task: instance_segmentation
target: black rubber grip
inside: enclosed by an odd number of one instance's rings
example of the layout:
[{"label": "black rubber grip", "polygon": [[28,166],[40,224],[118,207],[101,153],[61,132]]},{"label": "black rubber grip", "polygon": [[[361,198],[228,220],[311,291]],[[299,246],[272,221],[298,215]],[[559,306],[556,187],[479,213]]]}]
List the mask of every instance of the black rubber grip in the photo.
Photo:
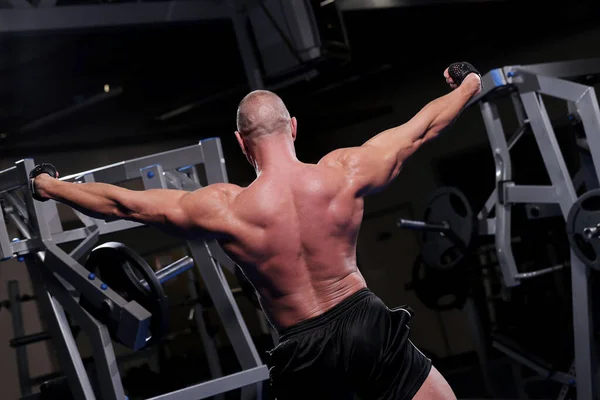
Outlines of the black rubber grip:
[{"label": "black rubber grip", "polygon": [[35,190],[34,179],[39,175],[45,173],[49,175],[54,178],[58,178],[58,173],[56,169],[52,164],[46,163],[41,164],[37,165],[30,171],[29,176],[29,188],[33,198],[39,201],[46,201],[49,199],[42,198]]},{"label": "black rubber grip", "polygon": [[464,62],[455,62],[448,67],[448,72],[450,76],[453,80],[455,84],[460,85],[466,77],[468,75],[471,73],[475,73],[481,77],[481,75],[470,63]]}]

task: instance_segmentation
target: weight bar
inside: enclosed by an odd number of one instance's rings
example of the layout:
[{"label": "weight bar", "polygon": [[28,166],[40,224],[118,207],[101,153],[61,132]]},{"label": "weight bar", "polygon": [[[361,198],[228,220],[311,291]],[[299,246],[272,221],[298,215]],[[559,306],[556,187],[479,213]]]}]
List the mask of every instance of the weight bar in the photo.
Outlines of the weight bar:
[{"label": "weight bar", "polygon": [[429,223],[422,221],[411,220],[405,219],[399,219],[397,222],[397,226],[401,228],[414,230],[425,231],[431,231],[443,233],[447,233],[451,231],[450,230],[448,223],[444,222],[437,224],[433,223]]},{"label": "weight bar", "polygon": [[399,228],[421,231],[421,256],[422,262],[435,269],[448,270],[455,268],[464,261],[470,251],[476,231],[475,215],[466,197],[458,189],[450,187],[442,187],[436,191],[429,201],[425,210],[423,221],[400,219],[396,222]]},{"label": "weight bar", "polygon": [[[161,284],[169,280],[187,270],[194,265],[194,261],[190,256],[186,256],[156,272],[156,276]],[[231,290],[233,295],[243,295],[250,301],[253,306],[260,309],[260,305],[256,291],[250,282],[242,271],[240,267],[236,267],[235,274],[239,284],[239,288],[232,288]],[[199,296],[198,300],[186,302],[186,305],[200,302],[203,306],[207,306],[212,300],[206,292],[204,296]],[[147,283],[143,280],[140,282],[147,287]]]},{"label": "weight bar", "polygon": [[[164,267],[156,272],[156,276],[161,285],[182,273],[188,270],[194,266],[194,259],[188,256],[185,256],[180,259]],[[149,290],[148,284],[143,278],[140,282],[145,288]]]},{"label": "weight bar", "polygon": [[464,247],[465,245],[461,239],[461,238],[456,235],[453,230],[451,230],[448,222],[444,221],[440,223],[430,223],[422,221],[403,219],[398,219],[397,224],[399,228],[428,232],[436,232],[443,236],[447,237],[453,244],[459,247]]},{"label": "weight bar", "polygon": [[[127,301],[135,301],[152,314],[150,324],[149,335],[146,339],[146,346],[159,342],[166,334],[169,328],[169,310],[167,297],[162,287],[163,283],[189,269],[195,264],[191,257],[185,257],[163,268],[156,273],[140,255],[122,243],[116,242],[108,242],[96,247],[91,251],[85,264],[86,269],[90,271],[89,279],[93,280],[97,277],[103,282],[101,289],[111,288]],[[92,306],[82,296],[80,303],[84,308],[107,326],[113,338],[118,327],[109,307],[105,309],[98,309]]]},{"label": "weight bar", "polygon": [[583,230],[583,235],[587,240],[598,238],[600,235],[600,225],[595,225],[597,226],[589,227],[585,227]]}]

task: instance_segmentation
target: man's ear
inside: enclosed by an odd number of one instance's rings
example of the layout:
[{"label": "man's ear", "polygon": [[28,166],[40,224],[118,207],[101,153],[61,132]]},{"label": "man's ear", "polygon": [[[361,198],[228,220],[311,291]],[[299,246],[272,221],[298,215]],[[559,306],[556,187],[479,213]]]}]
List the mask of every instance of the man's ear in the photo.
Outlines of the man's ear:
[{"label": "man's ear", "polygon": [[235,135],[239,145],[243,153],[246,155],[246,151],[245,144],[241,135],[238,131],[235,131]]},{"label": "man's ear", "polygon": [[291,120],[291,131],[293,140],[295,141],[297,133],[297,121],[296,117],[292,117]]}]

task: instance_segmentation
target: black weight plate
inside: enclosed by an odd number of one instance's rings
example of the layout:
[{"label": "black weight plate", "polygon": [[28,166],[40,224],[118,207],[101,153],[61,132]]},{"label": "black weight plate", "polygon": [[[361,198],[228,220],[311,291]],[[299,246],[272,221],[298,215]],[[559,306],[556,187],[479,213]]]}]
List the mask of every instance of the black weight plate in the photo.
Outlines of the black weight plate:
[{"label": "black weight plate", "polygon": [[430,267],[418,256],[413,266],[411,287],[412,287],[418,299],[428,308],[437,311],[446,311],[454,309],[461,309],[464,305],[470,293],[470,284],[466,269],[463,264],[458,264],[453,270],[446,270],[434,269]]},{"label": "black weight plate", "polygon": [[[85,266],[89,270],[93,272],[114,291],[118,293],[127,301],[135,301],[152,314],[150,325],[150,335],[147,339],[146,346],[159,342],[168,333],[169,325],[169,313],[167,297],[153,270],[142,257],[122,243],[114,242],[109,242],[96,247],[91,251]],[[140,280],[145,280],[148,284],[148,288],[141,284]]]},{"label": "black weight plate", "polygon": [[600,222],[600,189],[594,189],[583,194],[572,206],[567,217],[566,228],[567,235],[571,246],[574,252],[581,261],[586,265],[594,269],[600,269],[600,238],[595,238],[587,239],[583,234],[584,229],[590,227],[596,227]]},{"label": "black weight plate", "polygon": [[426,207],[424,217],[424,222],[435,224],[447,224],[450,232],[444,232],[424,231],[421,236],[421,255],[424,262],[432,268],[441,269],[451,269],[462,262],[470,249],[475,231],[475,216],[466,197],[458,189],[450,187],[444,187],[437,190]]}]

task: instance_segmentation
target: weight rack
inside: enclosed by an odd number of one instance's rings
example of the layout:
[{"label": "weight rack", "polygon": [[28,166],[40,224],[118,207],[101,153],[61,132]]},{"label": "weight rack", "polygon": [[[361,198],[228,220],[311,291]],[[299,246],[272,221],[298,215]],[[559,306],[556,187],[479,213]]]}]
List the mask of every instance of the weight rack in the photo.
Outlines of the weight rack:
[{"label": "weight rack", "polygon": [[[92,218],[74,211],[85,227],[64,231],[55,201],[35,202],[26,189],[29,171],[36,165],[33,159],[24,159],[16,162],[14,166],[0,172],[0,199],[3,205],[0,209],[0,257],[4,260],[15,258],[26,263],[34,287],[36,296],[57,352],[57,357],[74,398],[89,400],[122,400],[126,398],[108,328],[79,305],[79,298],[83,297],[95,308],[109,310],[108,316],[116,326],[116,340],[134,350],[139,350],[144,346],[149,335],[150,313],[135,302],[128,302],[98,279],[90,279],[89,272],[80,262],[95,245],[101,235],[143,226],[139,223],[121,220],[109,222]],[[268,369],[261,360],[221,268],[232,270],[237,267],[225,254],[216,242],[187,241],[198,272],[202,277],[241,366],[242,371],[223,377],[215,345],[207,333],[200,308],[195,314],[210,370],[213,379],[152,398],[176,400],[207,398],[242,387],[242,399],[262,398],[262,382],[269,378]],[[146,189],[157,187],[193,190],[201,187],[196,165],[203,165],[208,184],[228,181],[222,150],[219,137],[201,141],[196,145],[121,162],[60,178],[70,182],[100,182],[116,184],[141,177]],[[90,340],[95,363],[97,385],[93,384],[86,370],[64,311],[70,315]],[[10,240],[5,218],[20,232],[22,239]],[[68,254],[57,245],[79,241],[76,247]]]},{"label": "weight rack", "polygon": [[[507,66],[489,71],[482,78],[484,90],[469,102],[467,106],[479,104],[494,158],[496,173],[496,187],[478,215],[479,235],[491,235],[495,237],[497,256],[504,284],[508,287],[518,286],[522,280],[554,271],[558,267],[551,267],[528,273],[519,273],[511,248],[511,207],[515,204],[536,204],[536,209],[545,215],[562,215],[566,220],[573,205],[577,199],[576,190],[583,180],[592,180],[597,186],[597,178],[600,174],[600,110],[593,86],[577,82],[600,74],[600,59],[591,59],[520,66]],[[558,373],[553,377],[566,385],[576,384],[577,400],[592,400],[599,396],[595,377],[597,363],[593,338],[593,324],[590,302],[589,269],[571,250],[570,263],[571,272],[575,367],[576,377],[569,373]],[[516,185],[512,180],[510,149],[526,130],[519,129],[514,136],[507,140],[495,100],[508,95],[512,97],[514,107],[522,129],[528,124],[534,136],[552,185],[539,186],[531,185]],[[543,101],[542,94],[567,101],[567,110],[581,121],[591,155],[595,177],[584,177],[584,168],[571,178]],[[494,210],[494,218],[489,217]]]}]

